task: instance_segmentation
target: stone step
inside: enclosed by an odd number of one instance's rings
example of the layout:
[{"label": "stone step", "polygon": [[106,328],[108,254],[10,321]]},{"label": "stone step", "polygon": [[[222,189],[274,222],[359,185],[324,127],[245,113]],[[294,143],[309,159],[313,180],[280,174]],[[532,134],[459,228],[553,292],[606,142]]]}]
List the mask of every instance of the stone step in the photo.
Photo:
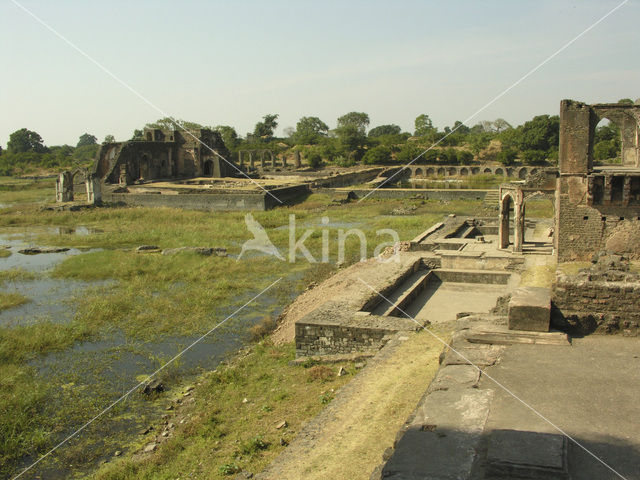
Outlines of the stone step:
[{"label": "stone step", "polygon": [[563,435],[525,431],[509,430],[495,430],[490,433],[487,454],[487,477],[498,480],[519,479],[542,480],[569,480],[567,453],[567,439]]}]

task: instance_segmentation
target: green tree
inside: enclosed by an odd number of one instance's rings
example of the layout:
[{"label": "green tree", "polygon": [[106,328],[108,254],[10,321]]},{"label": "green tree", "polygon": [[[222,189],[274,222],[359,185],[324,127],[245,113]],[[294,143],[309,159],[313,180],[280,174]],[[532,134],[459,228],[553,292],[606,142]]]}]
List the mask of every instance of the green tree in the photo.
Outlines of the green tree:
[{"label": "green tree", "polygon": [[342,116],[337,119],[337,126],[336,131],[344,128],[355,129],[359,135],[365,135],[366,129],[369,125],[370,121],[368,114],[361,112],[350,112]]},{"label": "green tree", "polygon": [[337,123],[337,127],[334,131],[338,138],[340,143],[340,149],[345,157],[349,157],[353,152],[357,161],[361,158],[367,144],[366,129],[369,123],[369,118],[366,113],[358,112],[350,112],[338,118]]},{"label": "green tree", "polygon": [[431,137],[437,133],[437,129],[433,125],[432,121],[427,114],[422,114],[415,118],[414,122],[415,130],[414,135],[424,137]]},{"label": "green tree", "polygon": [[258,138],[265,140],[270,140],[273,138],[274,132],[278,125],[277,120],[279,114],[268,114],[263,117],[263,121],[259,122],[255,125],[253,135]]},{"label": "green tree", "polygon": [[632,105],[635,103],[630,98],[625,98],[618,100],[617,104]]},{"label": "green tree", "polygon": [[195,122],[179,119],[175,119],[171,117],[164,117],[154,122],[145,124],[145,128],[167,130],[179,130],[183,129],[190,130],[199,130],[205,128],[200,124]]},{"label": "green tree", "polygon": [[401,132],[401,128],[394,124],[390,124],[386,125],[381,125],[373,128],[368,132],[368,136],[371,138],[379,137],[389,135],[399,135]]},{"label": "green tree", "polygon": [[82,147],[88,145],[93,145],[97,144],[97,137],[93,135],[86,133],[85,133],[79,137],[79,140],[76,146],[77,147]]},{"label": "green tree", "polygon": [[517,150],[510,148],[504,148],[498,155],[498,159],[504,166],[512,165],[517,157]]},{"label": "green tree", "polygon": [[132,140],[142,140],[143,138],[143,130],[139,129],[135,129],[132,135],[131,141]]},{"label": "green tree", "polygon": [[386,145],[380,145],[368,150],[363,157],[363,163],[371,165],[376,165],[389,163],[391,160],[391,151]]},{"label": "green tree", "polygon": [[303,117],[297,122],[295,134],[293,136],[296,144],[300,145],[315,144],[319,142],[322,138],[327,136],[329,128],[324,122],[317,117]]},{"label": "green tree", "polygon": [[12,133],[9,137],[7,145],[7,149],[9,153],[17,153],[30,152],[43,153],[47,151],[47,149],[44,145],[41,136],[37,133],[24,128],[23,128]]},{"label": "green tree", "polygon": [[115,142],[115,138],[113,135],[109,134],[107,135],[106,135],[103,141],[103,143],[111,143]]},{"label": "green tree", "polygon": [[236,131],[233,127],[224,125],[217,125],[213,130],[219,132],[224,142],[226,147],[230,150],[235,150],[240,144],[240,140]]},{"label": "green tree", "polygon": [[536,165],[545,164],[547,156],[545,151],[537,150],[526,150],[522,153],[522,157],[525,163],[529,165]]}]

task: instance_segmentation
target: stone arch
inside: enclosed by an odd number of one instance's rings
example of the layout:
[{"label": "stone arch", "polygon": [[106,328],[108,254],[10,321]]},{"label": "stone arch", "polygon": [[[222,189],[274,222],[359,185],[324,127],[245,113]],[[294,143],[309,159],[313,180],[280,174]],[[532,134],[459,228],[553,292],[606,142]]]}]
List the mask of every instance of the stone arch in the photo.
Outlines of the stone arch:
[{"label": "stone arch", "polygon": [[149,179],[150,175],[151,165],[151,156],[147,153],[143,153],[140,157],[139,162],[139,166],[137,178],[142,179]]},{"label": "stone arch", "polygon": [[472,167],[471,169],[471,173],[474,175],[478,175],[480,172],[480,168],[478,167]]},{"label": "stone arch", "polygon": [[491,168],[485,167],[483,173],[486,174],[492,174],[493,172]]},{"label": "stone arch", "polygon": [[420,167],[416,167],[414,170],[414,177],[421,176],[419,177],[424,177],[425,175],[425,174],[424,170]]},{"label": "stone arch", "polygon": [[454,176],[456,175],[458,171],[457,168],[453,167],[449,167],[448,169],[448,173],[450,176]]},{"label": "stone arch", "polygon": [[434,176],[435,174],[435,169],[433,167],[429,167],[428,169],[427,167],[426,175],[429,176]]},{"label": "stone arch", "polygon": [[437,175],[440,176],[445,176],[446,174],[446,172],[445,168],[441,167],[440,166],[437,170]]},{"label": "stone arch", "polygon": [[496,168],[495,173],[494,171],[495,175],[503,175],[504,177],[505,173],[503,169],[499,167],[500,168]]},{"label": "stone arch", "polygon": [[469,171],[466,167],[462,167],[459,171],[459,175],[464,176],[465,176],[469,175]]},{"label": "stone arch", "polygon": [[522,180],[526,179],[528,176],[528,169],[525,167],[523,167],[519,169],[518,174],[518,178]]},{"label": "stone arch", "polygon": [[514,171],[514,169],[510,167],[509,166],[506,170],[506,176],[509,177],[513,177]]}]

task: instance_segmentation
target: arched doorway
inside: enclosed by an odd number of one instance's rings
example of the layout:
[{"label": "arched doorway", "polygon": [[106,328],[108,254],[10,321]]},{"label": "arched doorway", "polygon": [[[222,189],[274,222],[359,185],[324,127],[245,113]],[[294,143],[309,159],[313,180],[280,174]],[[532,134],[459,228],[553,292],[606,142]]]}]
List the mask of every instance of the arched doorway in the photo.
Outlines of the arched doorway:
[{"label": "arched doorway", "polygon": [[150,170],[150,159],[148,155],[147,154],[143,154],[140,159],[139,164],[139,173],[138,178],[141,179],[147,179],[149,178]]},{"label": "arched doorway", "polygon": [[213,176],[213,161],[211,159],[204,161],[203,168],[203,175],[205,176],[209,176],[209,177]]}]

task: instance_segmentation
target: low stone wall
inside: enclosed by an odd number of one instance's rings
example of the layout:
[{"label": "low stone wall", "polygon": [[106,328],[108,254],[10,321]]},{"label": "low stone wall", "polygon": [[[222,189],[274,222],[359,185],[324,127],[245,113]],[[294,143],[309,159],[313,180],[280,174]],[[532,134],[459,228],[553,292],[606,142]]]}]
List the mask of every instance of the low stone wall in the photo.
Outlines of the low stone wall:
[{"label": "low stone wall", "polygon": [[640,284],[629,282],[595,281],[559,274],[553,290],[552,305],[552,326],[564,331],[581,334],[596,333],[606,334],[619,333],[632,336],[636,336],[640,330],[640,311],[638,307],[640,303]]},{"label": "low stone wall", "polygon": [[316,180],[311,185],[313,189],[324,188],[335,188],[364,183],[374,179],[385,170],[383,167],[376,167],[353,172],[339,173],[336,175]]},{"label": "low stone wall", "polygon": [[362,198],[368,195],[368,199],[417,199],[447,201],[460,200],[484,200],[487,193],[494,190],[451,189],[406,189],[384,188],[380,188],[371,193],[374,189],[357,189],[351,190],[357,198]]},{"label": "low stone wall", "polygon": [[384,346],[391,336],[400,331],[415,331],[419,326],[411,319],[370,315],[366,312],[358,313],[348,306],[337,302],[327,302],[295,323],[296,356],[300,357],[320,355],[339,355],[355,353],[374,353]]},{"label": "low stone wall", "polygon": [[[285,205],[295,199],[307,194],[309,190],[307,185],[296,185],[269,190],[272,196],[262,191],[254,193],[198,193],[176,194],[150,193],[145,194],[127,193],[103,193],[103,201],[107,202],[149,207],[166,207],[216,211],[239,210],[267,210],[279,205]],[[282,203],[278,202],[277,197]]]}]

